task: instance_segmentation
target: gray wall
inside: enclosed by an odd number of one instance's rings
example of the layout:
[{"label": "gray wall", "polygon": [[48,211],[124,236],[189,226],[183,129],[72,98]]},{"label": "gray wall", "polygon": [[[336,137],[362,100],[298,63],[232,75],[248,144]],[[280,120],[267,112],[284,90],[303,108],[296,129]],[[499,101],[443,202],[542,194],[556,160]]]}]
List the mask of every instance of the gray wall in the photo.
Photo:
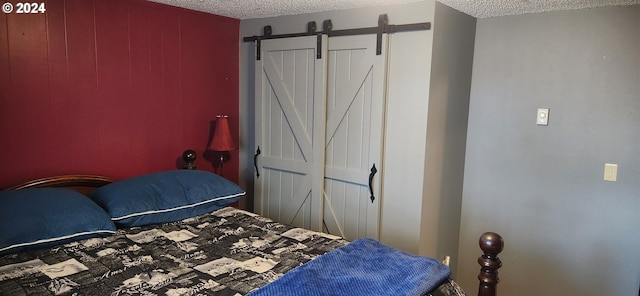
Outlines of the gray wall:
[{"label": "gray wall", "polygon": [[422,203],[420,254],[432,254],[437,258],[451,257],[451,268],[454,273],[457,262],[457,256],[462,196],[465,152],[467,132],[467,124],[472,69],[476,19],[440,3],[436,1],[433,25],[433,38],[430,86],[428,105],[428,117],[426,137],[426,156],[423,195],[429,202]]},{"label": "gray wall", "polygon": [[[481,19],[477,22],[462,209],[458,279],[467,291],[475,291],[478,270],[466,268],[477,259],[477,234],[485,230],[493,230],[503,234],[506,244],[502,257],[504,264],[500,276],[499,295],[637,295],[640,281],[640,5]],[[619,164],[618,182],[603,182],[604,162]],[[536,109],[551,108],[549,126],[543,127],[535,125]]]}]

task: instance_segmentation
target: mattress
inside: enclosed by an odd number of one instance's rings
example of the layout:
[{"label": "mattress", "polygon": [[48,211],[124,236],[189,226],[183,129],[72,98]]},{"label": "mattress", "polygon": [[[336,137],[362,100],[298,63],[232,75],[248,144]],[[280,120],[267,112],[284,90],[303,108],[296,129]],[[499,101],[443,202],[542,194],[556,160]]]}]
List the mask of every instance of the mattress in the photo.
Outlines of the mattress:
[{"label": "mattress", "polygon": [[[313,259],[348,243],[340,237],[284,225],[252,213],[234,208],[228,207],[210,213],[167,224],[119,229],[115,235],[79,241],[50,248],[0,256],[0,295],[212,295],[244,295],[277,279],[287,272]],[[448,280],[429,295],[435,296],[465,295],[453,280]]]}]

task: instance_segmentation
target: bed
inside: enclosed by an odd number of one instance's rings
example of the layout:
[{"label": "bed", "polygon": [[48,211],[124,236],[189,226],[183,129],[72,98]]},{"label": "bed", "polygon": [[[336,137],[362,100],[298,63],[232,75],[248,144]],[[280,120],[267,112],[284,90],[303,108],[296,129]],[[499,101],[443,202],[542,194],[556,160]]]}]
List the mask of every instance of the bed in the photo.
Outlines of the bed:
[{"label": "bed", "polygon": [[[369,239],[348,242],[339,237],[281,224],[261,216],[229,206],[245,193],[226,179],[205,171],[176,170],[151,174],[119,181],[107,177],[90,175],[59,176],[29,181],[0,192],[0,295],[289,295],[358,295],[377,285],[386,292],[365,292],[370,295],[422,295],[445,296],[468,295],[449,277],[448,268],[431,258],[415,256],[391,248]],[[496,233],[489,232],[481,235],[479,243],[484,254],[477,260],[480,265],[478,296],[495,296],[501,262],[497,256],[503,246],[502,238]],[[33,237],[19,238],[29,243],[8,241],[4,236],[20,236],[31,230],[22,228],[21,224],[36,224],[40,236],[71,227],[70,234],[57,234],[51,238]],[[354,275],[339,273],[359,264],[356,278],[361,279],[365,290],[354,290]],[[346,267],[327,269],[331,260],[346,263]],[[403,290],[414,280],[422,290]],[[206,201],[192,200],[197,195],[217,196]],[[176,204],[163,204],[176,196],[183,196]],[[131,208],[137,208],[135,213],[123,213]],[[149,202],[151,194],[160,199]],[[201,188],[202,184],[210,184],[208,188]],[[69,195],[75,199],[69,204]]]}]

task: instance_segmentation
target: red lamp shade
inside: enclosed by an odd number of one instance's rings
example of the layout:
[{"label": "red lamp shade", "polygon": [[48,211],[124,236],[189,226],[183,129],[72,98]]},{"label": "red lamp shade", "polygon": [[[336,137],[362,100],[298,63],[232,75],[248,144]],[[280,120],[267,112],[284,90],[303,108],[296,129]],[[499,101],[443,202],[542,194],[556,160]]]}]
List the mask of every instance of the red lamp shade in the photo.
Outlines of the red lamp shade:
[{"label": "red lamp shade", "polygon": [[221,116],[217,116],[213,139],[209,148],[214,151],[230,151],[236,149],[237,145],[233,141],[229,127],[228,116],[224,115],[219,115]]}]

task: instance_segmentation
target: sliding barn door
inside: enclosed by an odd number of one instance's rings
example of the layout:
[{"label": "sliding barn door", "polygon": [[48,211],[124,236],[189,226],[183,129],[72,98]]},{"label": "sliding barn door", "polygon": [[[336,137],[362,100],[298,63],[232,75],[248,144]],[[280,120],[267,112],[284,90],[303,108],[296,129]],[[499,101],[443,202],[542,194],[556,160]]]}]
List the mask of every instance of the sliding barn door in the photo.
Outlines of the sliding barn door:
[{"label": "sliding barn door", "polygon": [[258,213],[282,223],[323,231],[350,239],[362,237],[379,238],[380,202],[386,78],[386,34],[382,40],[383,55],[376,55],[376,35],[358,35],[340,37],[322,38],[324,51],[319,59],[317,53],[317,40],[316,36],[266,40],[261,41],[260,60],[256,62],[256,149],[255,208]]},{"label": "sliding barn door", "polygon": [[256,61],[256,144],[255,209],[260,214],[286,224],[322,231],[322,198],[324,174],[325,139],[326,57],[327,36],[321,37],[323,51],[318,59],[318,40],[316,36],[280,39],[261,40],[260,59]]},{"label": "sliding barn door", "polygon": [[329,37],[326,134],[325,143],[326,148],[323,216],[324,222],[324,231],[350,239],[362,237],[379,238],[379,233],[381,169],[382,158],[386,73],[386,35],[383,35],[383,47],[382,55],[376,55],[376,35],[358,35],[357,36]]}]

